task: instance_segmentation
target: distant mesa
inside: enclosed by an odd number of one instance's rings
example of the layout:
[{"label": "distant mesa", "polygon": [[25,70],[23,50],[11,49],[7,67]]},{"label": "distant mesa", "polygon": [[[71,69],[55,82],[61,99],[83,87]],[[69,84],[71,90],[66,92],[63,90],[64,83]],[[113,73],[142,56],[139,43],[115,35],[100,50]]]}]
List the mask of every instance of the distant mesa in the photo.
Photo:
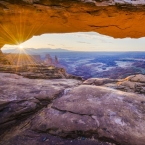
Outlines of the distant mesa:
[{"label": "distant mesa", "polygon": [[[32,48],[25,48],[25,52],[22,52],[22,53],[16,48],[11,49],[12,48],[8,49],[2,49],[2,51],[0,50],[1,57],[5,55],[4,54],[6,55],[7,59],[11,60],[13,64],[16,64],[18,59],[18,56],[21,56],[19,60],[19,64],[22,63],[23,60],[24,64],[29,64],[31,60],[31,63],[36,62],[34,63],[40,64],[38,63],[43,63],[47,65],[52,64],[58,66],[59,64],[57,56],[54,58],[54,62],[52,62],[52,59],[50,55],[49,54],[49,53],[66,52],[70,52],[69,50],[58,48],[59,49],[43,48],[38,49]],[[45,56],[43,61],[41,57],[42,55]],[[1,63],[1,59],[0,61]]]},{"label": "distant mesa", "polygon": [[[49,48],[38,48],[40,49],[32,48],[25,48],[25,52],[28,54],[32,55],[37,54],[41,54],[39,53],[43,54],[41,53],[46,54],[52,52],[69,52],[71,51],[66,49],[60,48],[53,49]],[[20,53],[20,51],[16,48],[8,48],[6,49],[2,49],[2,52],[5,53]]]},{"label": "distant mesa", "polygon": [[59,62],[58,58],[56,55],[53,59],[50,55],[51,54],[46,54],[43,60],[41,57],[41,55],[37,55],[21,54],[11,54],[13,53],[3,54],[1,53],[0,55],[2,56],[0,60],[0,64],[1,63],[3,64],[1,60],[1,59],[5,60],[4,59],[10,62],[11,62],[12,65],[22,66],[23,65],[28,65],[39,64],[49,66],[53,65],[54,66],[59,67],[61,66]]}]

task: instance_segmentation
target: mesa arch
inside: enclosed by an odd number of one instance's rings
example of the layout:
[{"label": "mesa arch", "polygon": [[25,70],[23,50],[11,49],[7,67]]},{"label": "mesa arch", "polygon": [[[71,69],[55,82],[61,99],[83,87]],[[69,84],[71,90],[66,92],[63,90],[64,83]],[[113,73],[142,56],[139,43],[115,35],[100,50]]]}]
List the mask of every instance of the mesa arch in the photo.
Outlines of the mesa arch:
[{"label": "mesa arch", "polygon": [[35,35],[40,35],[46,33],[59,33],[82,32],[87,32],[92,31],[96,32],[116,38],[124,38],[128,37],[135,38],[145,37],[145,2],[142,0],[133,1],[129,0],[99,0],[39,0],[6,0],[4,1],[0,1],[0,48],[7,44],[18,44],[23,42],[29,39]]}]

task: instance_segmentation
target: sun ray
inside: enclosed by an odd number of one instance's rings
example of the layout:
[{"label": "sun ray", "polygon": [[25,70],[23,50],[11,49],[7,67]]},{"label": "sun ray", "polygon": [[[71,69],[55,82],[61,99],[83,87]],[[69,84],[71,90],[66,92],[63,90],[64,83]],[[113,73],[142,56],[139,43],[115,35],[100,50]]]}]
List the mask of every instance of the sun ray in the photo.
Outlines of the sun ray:
[{"label": "sun ray", "polygon": [[[8,27],[1,24],[0,23],[0,27],[3,29],[4,37],[5,35],[6,39],[1,39],[2,43],[8,40],[10,44],[16,44],[17,46],[17,51],[12,55],[13,54],[8,54],[7,56],[11,62],[16,65],[17,70],[18,72],[18,67],[21,65],[29,64],[33,64],[35,65],[40,64],[36,58],[29,55],[25,49],[22,45],[21,43],[28,39],[38,32],[45,23],[46,22],[45,19],[43,21],[39,21],[33,24],[32,26],[28,27],[27,28],[29,29],[26,29],[27,21],[28,23],[27,18],[29,13],[28,12],[29,10],[22,7],[16,7],[13,14],[14,14],[14,17],[10,17],[13,23],[12,25],[14,25],[14,29],[8,29]],[[36,9],[35,9],[36,11],[38,10]],[[42,16],[41,19],[43,16],[42,14]],[[17,13],[18,12],[20,13]],[[37,15],[37,12],[36,13]]]},{"label": "sun ray", "polygon": [[10,39],[12,42],[16,44],[17,42],[18,44],[18,42],[14,36],[10,34],[10,30],[8,30],[4,25],[3,27],[1,23],[0,26],[3,30],[4,30],[3,35]]}]

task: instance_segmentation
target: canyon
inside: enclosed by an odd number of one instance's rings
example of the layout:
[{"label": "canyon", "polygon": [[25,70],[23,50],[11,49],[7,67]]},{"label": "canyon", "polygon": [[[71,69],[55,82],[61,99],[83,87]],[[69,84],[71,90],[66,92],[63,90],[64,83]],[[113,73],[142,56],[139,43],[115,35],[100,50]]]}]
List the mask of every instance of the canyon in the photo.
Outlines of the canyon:
[{"label": "canyon", "polygon": [[[0,145],[25,145],[29,144],[36,145],[120,145],[145,145],[145,75],[141,74],[131,75],[124,79],[96,78],[91,78],[86,80],[66,73],[65,69],[54,66],[47,66],[37,65],[21,67],[16,71],[17,67],[13,67],[11,63],[0,50],[0,124]],[[145,36],[145,2],[142,0],[131,1],[127,0],[43,0],[4,0],[0,2],[0,48],[2,48],[5,44],[18,45],[33,37],[47,33],[60,33],[83,32],[96,32],[116,38],[139,38]],[[51,62],[50,58],[46,63]],[[140,66],[141,64],[136,64]]]}]

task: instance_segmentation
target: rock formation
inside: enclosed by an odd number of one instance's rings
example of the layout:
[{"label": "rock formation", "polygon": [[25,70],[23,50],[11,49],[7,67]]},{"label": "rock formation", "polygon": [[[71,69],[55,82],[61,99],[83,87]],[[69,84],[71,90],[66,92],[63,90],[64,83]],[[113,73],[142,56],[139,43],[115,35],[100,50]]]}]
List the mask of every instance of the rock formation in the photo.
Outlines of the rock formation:
[{"label": "rock formation", "polygon": [[[128,81],[131,83],[140,83],[143,87],[145,84],[145,75],[135,75],[122,80],[118,80],[100,79],[96,78],[82,82],[74,79],[55,79],[51,80],[33,79],[29,79],[13,74],[0,73],[0,118],[1,116],[0,125],[0,145],[14,145],[19,144],[23,145],[27,144],[40,145],[47,145],[45,144],[54,145],[144,145],[145,141],[145,92],[138,92],[129,90],[127,85],[123,82]],[[120,90],[114,87],[119,85],[115,82],[122,82],[119,86],[123,86],[127,88]]]},{"label": "rock formation", "polygon": [[59,60],[58,62],[58,57],[56,55],[53,60],[52,57],[48,54],[45,55],[44,64],[49,66],[53,65],[57,67],[60,67]]},{"label": "rock formation", "polygon": [[124,79],[117,79],[101,78],[91,78],[83,82],[84,85],[88,85],[103,86],[119,90],[126,92],[131,92],[141,94],[145,94],[145,75],[139,74],[135,75],[132,75]]},{"label": "rock formation", "polygon": [[123,80],[119,82],[118,81],[118,86],[127,91],[138,92],[136,93],[144,94],[145,92],[145,76],[141,74],[137,74],[139,75],[134,75],[130,76]]},{"label": "rock formation", "polygon": [[48,65],[52,65],[52,59],[50,55],[48,54],[45,55],[44,64]]},{"label": "rock formation", "polygon": [[54,64],[57,65],[59,65],[58,57],[56,55],[54,59]]},{"label": "rock formation", "polygon": [[83,84],[90,85],[95,85],[99,86],[109,83],[113,82],[117,82],[118,81],[114,79],[104,78],[91,78],[83,82]]},{"label": "rock formation", "polygon": [[0,49],[0,65],[10,65],[11,63],[2,52]]},{"label": "rock formation", "polygon": [[10,53],[6,54],[1,54],[3,55],[3,59],[4,57],[7,61],[11,62],[11,64],[19,66],[26,65],[39,64],[43,63],[42,62],[40,55],[29,55],[24,53],[22,54],[18,52],[19,53],[14,54]]},{"label": "rock formation", "polygon": [[145,2],[141,0],[132,1],[130,0],[110,0],[108,1],[104,0],[102,1],[90,0],[33,0],[8,0],[4,1],[0,1],[0,14],[1,12],[0,21],[0,48],[6,44],[18,44],[23,42],[35,35],[40,35],[46,33],[55,33],[78,32],[87,32],[92,31],[96,32],[116,38],[124,38],[126,37],[137,38],[145,36],[145,17],[144,13],[145,9],[144,6]]},{"label": "rock formation", "polygon": [[0,65],[0,72],[6,73],[10,73],[17,74],[24,77],[32,79],[63,79],[61,78],[66,79],[72,79],[83,80],[83,78],[81,77],[72,75],[67,73],[65,69],[63,68],[52,65],[36,64],[26,64],[24,65]]}]

